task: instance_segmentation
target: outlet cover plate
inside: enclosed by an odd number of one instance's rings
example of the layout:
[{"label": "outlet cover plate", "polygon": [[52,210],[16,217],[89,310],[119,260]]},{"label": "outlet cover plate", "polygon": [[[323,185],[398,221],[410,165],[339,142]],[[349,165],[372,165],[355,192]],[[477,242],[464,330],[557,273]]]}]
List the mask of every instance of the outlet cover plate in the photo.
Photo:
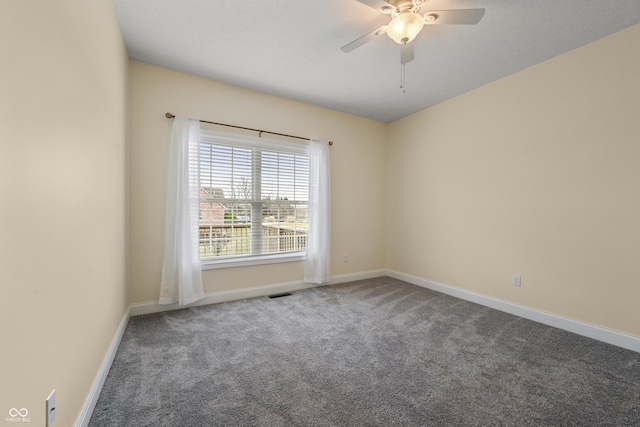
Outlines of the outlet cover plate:
[{"label": "outlet cover plate", "polygon": [[50,394],[46,401],[46,427],[50,427],[55,419],[56,413],[55,392],[55,388]]},{"label": "outlet cover plate", "polygon": [[512,285],[515,286],[521,286],[521,275],[515,274],[513,275],[512,276]]}]

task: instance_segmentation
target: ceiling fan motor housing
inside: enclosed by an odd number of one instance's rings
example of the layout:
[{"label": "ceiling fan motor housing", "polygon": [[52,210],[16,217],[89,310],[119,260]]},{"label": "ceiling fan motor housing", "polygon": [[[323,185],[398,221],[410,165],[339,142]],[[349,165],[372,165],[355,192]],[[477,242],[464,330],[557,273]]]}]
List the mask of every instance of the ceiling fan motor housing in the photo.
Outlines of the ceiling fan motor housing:
[{"label": "ceiling fan motor housing", "polygon": [[395,5],[395,10],[393,11],[392,16],[396,17],[403,13],[408,12],[418,13],[423,2],[418,0],[412,1],[400,0],[395,2],[394,7]]}]

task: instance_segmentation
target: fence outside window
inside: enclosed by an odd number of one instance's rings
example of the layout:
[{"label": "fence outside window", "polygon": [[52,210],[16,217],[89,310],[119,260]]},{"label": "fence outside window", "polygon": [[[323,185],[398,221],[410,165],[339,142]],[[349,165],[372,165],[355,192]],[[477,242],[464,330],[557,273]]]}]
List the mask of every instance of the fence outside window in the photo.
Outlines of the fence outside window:
[{"label": "fence outside window", "polygon": [[[251,255],[251,224],[241,223],[225,223],[221,224],[200,225],[199,245],[201,258]],[[301,226],[307,224],[282,224],[269,222],[261,224],[262,254],[305,251],[307,243],[307,230]]]}]

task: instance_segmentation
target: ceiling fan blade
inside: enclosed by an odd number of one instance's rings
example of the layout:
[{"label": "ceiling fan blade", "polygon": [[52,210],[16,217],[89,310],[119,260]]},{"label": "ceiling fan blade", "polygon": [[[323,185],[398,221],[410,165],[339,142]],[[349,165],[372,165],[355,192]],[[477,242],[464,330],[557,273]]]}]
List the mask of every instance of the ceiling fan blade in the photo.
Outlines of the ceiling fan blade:
[{"label": "ceiling fan blade", "polygon": [[386,33],[387,29],[387,25],[383,25],[375,30],[349,43],[341,48],[343,52],[347,53],[352,51],[375,38],[377,36]]},{"label": "ceiling fan blade", "polygon": [[402,65],[406,64],[414,59],[414,50],[413,43],[408,43],[401,45],[401,63]]},{"label": "ceiling fan blade", "polygon": [[389,14],[394,8],[390,3],[384,0],[356,0],[359,2],[375,9],[382,12],[387,13],[388,10]]},{"label": "ceiling fan blade", "polygon": [[477,24],[482,18],[485,12],[485,9],[461,9],[457,10],[442,10],[430,11],[424,14],[425,24],[434,25],[461,24],[472,25]]}]

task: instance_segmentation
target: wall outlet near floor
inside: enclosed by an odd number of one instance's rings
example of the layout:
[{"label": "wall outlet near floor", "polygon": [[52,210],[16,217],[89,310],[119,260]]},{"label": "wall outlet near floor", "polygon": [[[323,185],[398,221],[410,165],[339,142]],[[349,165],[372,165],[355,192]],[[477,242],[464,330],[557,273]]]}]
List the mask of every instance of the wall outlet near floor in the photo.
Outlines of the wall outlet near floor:
[{"label": "wall outlet near floor", "polygon": [[512,276],[512,285],[515,286],[521,286],[521,275],[515,274],[513,275]]},{"label": "wall outlet near floor", "polygon": [[343,263],[348,263],[349,261],[349,256],[348,254],[344,254],[343,257]]},{"label": "wall outlet near floor", "polygon": [[56,415],[55,391],[55,388],[50,394],[46,401],[46,427],[50,427],[55,419]]}]

